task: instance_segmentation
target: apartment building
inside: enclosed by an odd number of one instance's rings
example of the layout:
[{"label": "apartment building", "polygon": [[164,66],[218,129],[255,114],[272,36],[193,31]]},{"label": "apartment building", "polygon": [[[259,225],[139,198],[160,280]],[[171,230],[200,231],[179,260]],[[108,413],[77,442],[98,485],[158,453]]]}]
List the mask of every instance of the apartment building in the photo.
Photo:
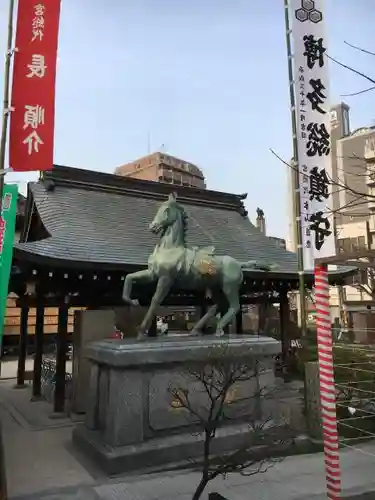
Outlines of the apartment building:
[{"label": "apartment building", "polygon": [[[337,175],[336,179],[338,184],[335,195],[334,205],[338,210],[335,215],[336,223],[337,252],[354,252],[372,249],[375,231],[375,196],[372,202],[367,196],[375,188],[374,175],[368,171],[373,169],[371,152],[375,143],[375,127],[362,127],[355,130],[348,135],[338,140],[336,144],[336,155]],[[331,290],[331,305],[332,309],[345,309],[351,325],[359,331],[365,332],[374,322],[375,315],[372,314],[373,298],[369,284],[369,273],[363,269],[352,279],[353,285],[344,287],[341,302],[337,288]]]},{"label": "apartment building", "polygon": [[115,169],[115,174],[122,176],[167,183],[175,185],[180,185],[204,189],[206,188],[205,178],[201,169],[189,162],[164,153],[156,152],[119,167]]},{"label": "apartment building", "polygon": [[285,250],[287,249],[286,246],[286,240],[282,238],[270,236],[267,237],[276,245],[276,246]]}]

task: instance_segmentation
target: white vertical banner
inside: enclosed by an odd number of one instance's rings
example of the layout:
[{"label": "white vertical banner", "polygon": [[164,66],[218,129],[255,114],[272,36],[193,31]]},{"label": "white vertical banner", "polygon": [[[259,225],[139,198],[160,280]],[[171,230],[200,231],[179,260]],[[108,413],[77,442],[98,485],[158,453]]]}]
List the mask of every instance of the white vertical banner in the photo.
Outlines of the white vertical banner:
[{"label": "white vertical banner", "polygon": [[301,227],[304,263],[304,270],[314,270],[314,259],[336,255],[335,244],[332,195],[332,175],[330,125],[330,102],[327,49],[325,31],[324,0],[290,0],[290,11],[293,42],[294,81],[296,105],[298,160],[300,187]]}]

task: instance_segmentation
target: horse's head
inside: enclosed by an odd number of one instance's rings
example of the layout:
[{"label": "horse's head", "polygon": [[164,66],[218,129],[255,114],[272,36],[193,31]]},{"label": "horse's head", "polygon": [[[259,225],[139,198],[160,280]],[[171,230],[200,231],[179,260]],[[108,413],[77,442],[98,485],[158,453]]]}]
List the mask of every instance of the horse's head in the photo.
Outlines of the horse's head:
[{"label": "horse's head", "polygon": [[187,218],[187,216],[182,206],[178,204],[176,200],[178,196],[174,193],[171,193],[166,201],[162,203],[149,227],[150,230],[155,234],[161,236],[166,232],[167,228],[173,225],[180,220],[181,223],[181,231],[185,231],[185,225]]}]

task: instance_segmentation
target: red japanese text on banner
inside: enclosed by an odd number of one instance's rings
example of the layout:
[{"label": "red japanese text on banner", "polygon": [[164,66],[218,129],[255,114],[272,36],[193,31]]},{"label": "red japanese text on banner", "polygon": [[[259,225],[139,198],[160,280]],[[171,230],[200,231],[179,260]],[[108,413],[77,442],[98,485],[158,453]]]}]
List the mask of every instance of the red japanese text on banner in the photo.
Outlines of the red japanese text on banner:
[{"label": "red japanese text on banner", "polygon": [[305,270],[314,270],[314,259],[335,255],[335,241],[333,221],[332,176],[330,102],[326,31],[325,26],[324,0],[290,0],[294,57],[294,86],[295,90],[300,192],[301,227],[304,263]]},{"label": "red japanese text on banner", "polygon": [[19,0],[17,20],[11,104],[12,108],[10,126],[9,155],[9,167],[16,171],[51,170],[53,165],[54,135],[55,95],[56,67],[60,11],[61,0]]}]

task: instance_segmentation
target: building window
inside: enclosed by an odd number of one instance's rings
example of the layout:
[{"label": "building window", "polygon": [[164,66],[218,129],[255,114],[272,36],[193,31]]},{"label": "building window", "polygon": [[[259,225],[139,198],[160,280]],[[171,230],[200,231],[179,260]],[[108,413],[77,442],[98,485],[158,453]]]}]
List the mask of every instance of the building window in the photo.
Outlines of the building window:
[{"label": "building window", "polygon": [[360,236],[358,237],[346,238],[338,239],[338,246],[339,252],[350,253],[350,252],[354,252],[366,249],[366,240],[365,236]]},{"label": "building window", "polygon": [[339,252],[343,252],[347,253],[350,252],[350,238],[341,238],[343,239],[339,239],[338,242]]},{"label": "building window", "polygon": [[343,112],[343,136],[345,137],[349,135],[350,133],[349,118],[349,114],[348,109],[344,109]]},{"label": "building window", "polygon": [[337,121],[337,111],[333,110],[330,113],[330,121],[332,122]]},{"label": "building window", "polygon": [[352,284],[360,284],[364,285],[368,284],[368,274],[367,269],[360,269],[352,278]]},{"label": "building window", "polygon": [[358,237],[358,246],[360,250],[362,249],[366,249],[366,241],[365,236],[362,236]]}]

